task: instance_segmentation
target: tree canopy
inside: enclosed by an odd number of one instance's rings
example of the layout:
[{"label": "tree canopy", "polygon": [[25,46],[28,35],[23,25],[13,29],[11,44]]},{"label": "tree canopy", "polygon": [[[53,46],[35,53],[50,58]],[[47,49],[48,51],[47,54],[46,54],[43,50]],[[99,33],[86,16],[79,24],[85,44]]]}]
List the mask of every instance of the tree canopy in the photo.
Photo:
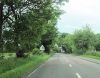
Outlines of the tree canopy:
[{"label": "tree canopy", "polygon": [[[56,34],[57,30],[55,26],[56,26],[57,21],[59,17],[62,13],[62,10],[59,9],[59,5],[62,5],[65,0],[1,0],[0,3],[0,51],[7,50],[12,50],[16,51],[20,48],[24,48],[25,49],[30,50],[34,47],[35,47],[40,44],[41,44],[41,40],[46,40],[48,39],[52,41]],[[43,37],[46,36],[45,38]]]}]

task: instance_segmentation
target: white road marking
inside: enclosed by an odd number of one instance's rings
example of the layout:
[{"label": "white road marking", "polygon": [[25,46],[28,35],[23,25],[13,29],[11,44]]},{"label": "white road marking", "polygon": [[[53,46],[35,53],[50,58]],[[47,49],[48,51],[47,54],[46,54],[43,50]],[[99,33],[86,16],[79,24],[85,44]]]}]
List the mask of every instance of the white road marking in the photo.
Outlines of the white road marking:
[{"label": "white road marking", "polygon": [[72,67],[72,64],[69,64],[69,67]]},{"label": "white road marking", "polygon": [[76,73],[76,75],[78,78],[82,78],[79,73]]},{"label": "white road marking", "polygon": [[36,69],[27,76],[27,78],[28,78],[37,71],[46,64],[43,64],[41,65]]},{"label": "white road marking", "polygon": [[43,65],[44,67],[46,63],[50,61],[50,59],[53,59],[51,58],[49,59],[42,64],[37,68],[34,70],[32,70],[34,71],[30,73],[26,78],[28,78],[37,71],[39,71],[41,67],[42,69]]}]

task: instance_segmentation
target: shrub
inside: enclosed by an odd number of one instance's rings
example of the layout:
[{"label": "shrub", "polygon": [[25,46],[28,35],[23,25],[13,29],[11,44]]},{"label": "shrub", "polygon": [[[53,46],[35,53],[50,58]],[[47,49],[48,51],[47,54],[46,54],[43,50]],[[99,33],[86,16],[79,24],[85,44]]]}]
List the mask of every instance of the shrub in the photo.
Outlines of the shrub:
[{"label": "shrub", "polygon": [[37,54],[41,54],[41,52],[38,48],[34,48],[32,51],[33,55]]},{"label": "shrub", "polygon": [[85,54],[86,52],[85,48],[84,50],[80,49],[75,49],[73,50],[74,52],[73,53],[81,55],[79,54]]},{"label": "shrub", "polygon": [[60,52],[60,48],[54,47],[53,50],[55,53],[59,53]]}]

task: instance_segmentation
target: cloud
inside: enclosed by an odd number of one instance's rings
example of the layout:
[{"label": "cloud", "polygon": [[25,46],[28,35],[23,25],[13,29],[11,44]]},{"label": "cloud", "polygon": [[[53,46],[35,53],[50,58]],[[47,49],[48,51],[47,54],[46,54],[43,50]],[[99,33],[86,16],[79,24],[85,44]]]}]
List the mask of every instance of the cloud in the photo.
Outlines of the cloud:
[{"label": "cloud", "polygon": [[59,29],[59,31],[64,32],[72,32],[76,29],[78,28],[82,28],[84,24],[85,27],[86,24],[90,24],[92,29],[96,32],[100,32],[98,31],[98,27],[100,30],[100,22],[99,24],[100,17],[99,19],[100,15],[100,9],[99,11],[100,4],[100,0],[69,0],[69,3],[66,3],[66,5],[60,8],[62,9],[66,12],[65,14],[61,16],[61,21],[60,19],[57,25]]}]

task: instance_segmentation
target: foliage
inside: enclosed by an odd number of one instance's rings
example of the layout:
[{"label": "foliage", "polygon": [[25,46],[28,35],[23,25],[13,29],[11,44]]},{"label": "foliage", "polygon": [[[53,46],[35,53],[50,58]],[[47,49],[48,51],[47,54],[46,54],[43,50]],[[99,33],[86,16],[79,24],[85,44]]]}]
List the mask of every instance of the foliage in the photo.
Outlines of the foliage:
[{"label": "foliage", "polygon": [[88,26],[84,27],[82,29],[76,30],[73,34],[65,33],[59,33],[55,39],[56,45],[57,43],[59,47],[63,47],[67,53],[71,53],[74,52],[72,53],[83,54],[87,52],[85,51],[92,51],[96,50],[99,51],[100,49],[100,35],[99,34],[95,34]]},{"label": "foliage", "polygon": [[41,42],[45,48],[45,52],[50,52],[50,45],[52,45],[57,33],[55,32],[57,31],[55,27],[53,26],[52,28],[48,28],[47,32],[42,36]]},{"label": "foliage", "polygon": [[54,7],[56,8],[52,8],[53,13],[51,17],[51,20],[49,20],[45,27],[44,32],[41,39],[41,43],[43,44],[45,48],[45,52],[47,52],[47,54],[50,50],[50,45],[52,45],[54,41],[56,36],[57,36],[57,28],[55,26],[57,22],[57,20],[62,13],[60,9],[57,8],[59,7]]},{"label": "foliage", "polygon": [[95,43],[95,47],[96,51],[100,51],[100,34],[96,34],[95,40],[96,38]]},{"label": "foliage", "polygon": [[73,51],[74,54],[78,55],[82,55],[86,53],[86,50],[84,49],[80,49],[74,48]]},{"label": "foliage", "polygon": [[53,50],[55,53],[59,53],[60,51],[60,49],[57,44],[57,47],[56,44],[53,48]]},{"label": "foliage", "polygon": [[41,52],[38,48],[34,48],[32,51],[33,56],[34,55],[37,54],[41,54]]},{"label": "foliage", "polygon": [[87,52],[85,51],[90,49],[93,50],[95,48],[93,48],[95,44],[95,35],[87,25],[86,27],[81,30],[79,30],[75,31],[74,36],[73,34],[73,39],[75,47],[77,50],[82,50],[84,54],[85,52]]},{"label": "foliage", "polygon": [[66,53],[72,53],[73,44],[72,35],[67,33],[59,33],[55,41],[56,41],[56,45],[57,43],[59,47],[61,47],[66,50]]},{"label": "foliage", "polygon": [[[62,13],[62,10],[59,9],[59,5],[62,5],[66,0],[36,0],[38,1],[32,0],[1,0],[0,3],[0,51],[4,50],[11,51],[16,51],[21,48],[21,49],[25,49],[26,52],[30,51],[34,48],[40,44],[41,44],[41,40],[45,41],[48,37],[48,33],[52,35],[49,35],[51,38],[48,40],[51,41],[53,40],[57,30],[56,29],[56,24],[59,17]],[[45,34],[47,37],[47,38],[42,38]],[[47,42],[48,44],[48,41]]]}]

